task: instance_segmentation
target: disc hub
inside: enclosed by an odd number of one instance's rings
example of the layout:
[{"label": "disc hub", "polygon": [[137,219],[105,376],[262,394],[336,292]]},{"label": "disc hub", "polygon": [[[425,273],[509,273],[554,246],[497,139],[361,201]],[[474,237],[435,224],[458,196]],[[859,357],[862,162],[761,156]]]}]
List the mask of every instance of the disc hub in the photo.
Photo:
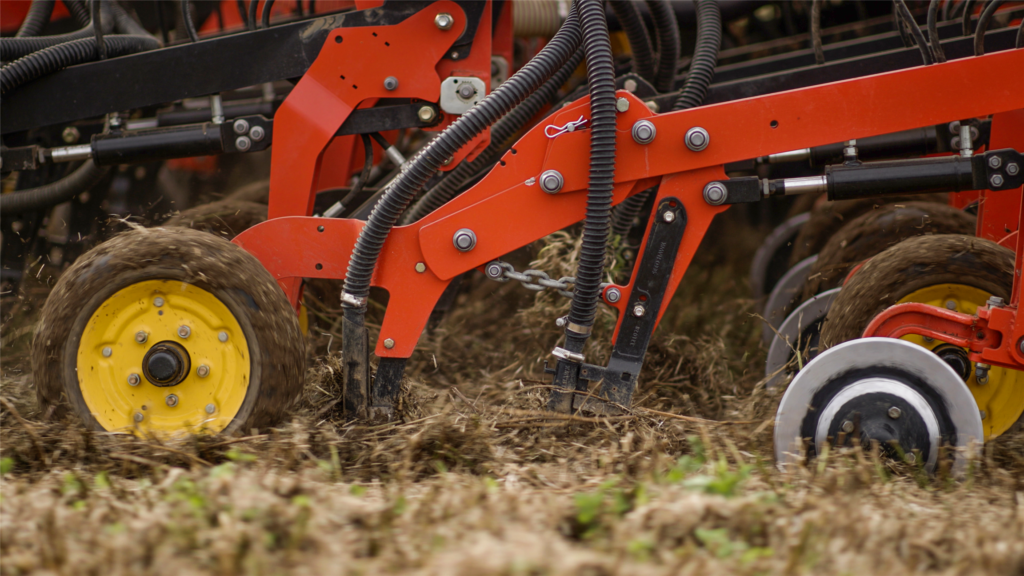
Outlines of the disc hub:
[{"label": "disc hub", "polygon": [[188,352],[185,348],[173,341],[164,341],[153,346],[145,355],[143,359],[143,372],[148,381],[157,387],[169,387],[178,385],[183,381],[190,371],[191,363]]}]

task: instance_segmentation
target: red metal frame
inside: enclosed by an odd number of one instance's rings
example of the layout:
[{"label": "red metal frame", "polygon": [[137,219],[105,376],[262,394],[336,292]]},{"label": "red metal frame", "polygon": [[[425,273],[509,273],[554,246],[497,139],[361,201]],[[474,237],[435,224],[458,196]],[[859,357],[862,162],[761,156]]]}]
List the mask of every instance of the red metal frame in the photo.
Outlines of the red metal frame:
[{"label": "red metal frame", "polygon": [[[1024,68],[1024,51],[1008,51],[666,114],[655,115],[631,93],[619,93],[631,103],[627,111],[619,114],[614,204],[661,181],[658,195],[679,197],[687,211],[688,223],[659,320],[715,214],[727,208],[708,206],[701,194],[706,182],[725,178],[723,164],[780,152],[1008,111],[1023,106],[1024,75],[1004,72]],[[543,128],[590,116],[587,97],[560,110],[525,134],[482,181],[416,224],[395,228],[385,244],[372,284],[388,291],[390,298],[375,352],[380,357],[409,358],[434,306],[451,279],[584,218],[589,154],[589,131],[583,130],[548,139]],[[335,31],[317,60],[276,116],[270,211],[271,219],[242,233],[234,241],[260,259],[297,306],[302,278],[344,278],[350,254],[364,223],[357,220],[310,218],[318,158],[338,126],[362,97],[380,97],[382,78],[395,72],[390,59],[387,72],[364,53],[357,59],[343,48],[387,36],[407,47],[401,54],[410,60],[397,64],[409,72],[436,68],[442,43],[431,20],[440,9],[459,15],[455,29],[461,29],[465,18],[454,4],[441,1],[397,26]],[[421,82],[399,84],[404,96],[436,101],[438,75],[422,74]],[[711,134],[711,143],[703,152],[690,152],[683,144],[682,135],[692,126],[702,126]],[[559,195],[544,194],[535,180],[546,169],[558,169],[566,181]],[[647,146],[633,142],[629,128],[639,119],[648,119],[656,125],[658,137]],[[461,227],[474,230],[479,241],[474,249],[463,254],[452,246],[452,234]],[[334,81],[341,68],[347,72],[359,62],[359,80],[371,88],[356,95],[346,82]],[[632,278],[617,307],[628,301]],[[344,34],[344,43],[334,46],[334,35]],[[384,339],[394,340],[394,348],[383,348]],[[419,262],[427,265],[424,272],[415,271]]]}]

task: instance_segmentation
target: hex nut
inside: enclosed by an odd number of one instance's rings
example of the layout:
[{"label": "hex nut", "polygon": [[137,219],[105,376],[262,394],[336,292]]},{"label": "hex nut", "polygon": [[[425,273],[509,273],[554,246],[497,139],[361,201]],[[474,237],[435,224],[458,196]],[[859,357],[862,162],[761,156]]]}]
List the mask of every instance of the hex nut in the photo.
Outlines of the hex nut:
[{"label": "hex nut", "polygon": [[207,377],[210,373],[210,367],[204,364],[198,367],[196,372],[198,377],[203,378]]},{"label": "hex nut", "polygon": [[1004,179],[1002,175],[998,174],[993,174],[990,178],[990,184],[994,187],[1001,187],[1004,183]]},{"label": "hex nut", "polygon": [[461,252],[466,252],[470,251],[475,247],[477,240],[475,233],[472,230],[465,228],[456,231],[453,237],[453,243],[457,250]]},{"label": "hex nut", "polygon": [[208,414],[213,414],[216,410],[216,408],[214,404],[211,403],[206,405],[205,409]]},{"label": "hex nut", "polygon": [[993,155],[989,158],[988,163],[989,167],[994,169],[998,169],[1002,164],[1002,159],[998,156]]},{"label": "hex nut", "polygon": [[109,347],[104,347],[102,350],[102,355],[105,357],[110,357],[112,354],[112,349]]},{"label": "hex nut", "polygon": [[222,331],[218,333],[218,340],[223,343],[228,341],[228,334],[224,331]]},{"label": "hex nut", "polygon": [[654,140],[656,136],[656,128],[654,124],[648,120],[640,120],[633,124],[631,132],[634,141],[643,145],[648,144]]},{"label": "hex nut", "polygon": [[717,206],[723,204],[727,200],[728,194],[727,189],[720,182],[712,182],[705,186],[703,193],[705,201],[710,205]]},{"label": "hex nut", "polygon": [[628,99],[624,97],[619,97],[616,101],[616,109],[619,113],[623,113],[629,110],[630,103]]},{"label": "hex nut", "polygon": [[898,419],[903,414],[900,408],[895,406],[891,406],[887,412],[888,416],[892,419]]},{"label": "hex nut", "polygon": [[390,338],[386,338],[388,339],[385,339],[383,344],[386,349],[393,349],[395,345],[395,341]]},{"label": "hex nut", "polygon": [[417,262],[415,266],[415,271],[418,273],[423,273],[426,271],[426,267],[425,263],[421,262]]},{"label": "hex nut", "polygon": [[419,108],[417,114],[419,119],[423,122],[431,122],[435,117],[435,112],[433,108],[429,106],[423,106]]},{"label": "hex nut", "polygon": [[608,302],[613,303],[617,303],[621,298],[621,292],[618,288],[612,287],[605,292],[605,298]]},{"label": "hex nut", "polygon": [[158,296],[159,297],[154,298],[153,302],[155,307],[162,307],[164,304],[164,300],[163,298]]},{"label": "hex nut", "polygon": [[388,76],[384,81],[384,86],[386,90],[390,91],[397,90],[399,83],[397,78],[393,76]]},{"label": "hex nut", "polygon": [[662,215],[663,222],[670,223],[674,222],[676,215],[673,211],[669,210]]},{"label": "hex nut", "polygon": [[549,194],[555,194],[559,192],[564,185],[564,177],[556,170],[547,170],[540,175],[540,186],[543,191]]},{"label": "hex nut", "polygon": [[631,78],[626,80],[623,84],[623,88],[628,91],[632,93],[636,91],[638,87],[638,83],[633,79]]},{"label": "hex nut", "polygon": [[133,420],[137,423],[141,423],[143,421],[144,417],[140,412],[135,412],[133,416]]},{"label": "hex nut", "polygon": [[700,152],[708,147],[710,140],[710,135],[703,127],[691,127],[686,133],[684,139],[687,148],[694,152]]},{"label": "hex nut", "polygon": [[953,300],[947,300],[945,303],[945,307],[949,310],[953,311],[957,310],[957,303]]},{"label": "hex nut", "polygon": [[252,127],[249,133],[249,137],[255,142],[259,142],[263,139],[265,135],[265,131],[263,127],[258,125]]},{"label": "hex nut", "polygon": [[188,338],[191,334],[191,329],[187,325],[183,325],[178,328],[177,333],[179,337],[183,338]]},{"label": "hex nut", "polygon": [[447,30],[451,29],[454,23],[454,18],[450,14],[446,13],[440,13],[435,16],[434,22],[437,28],[441,30]]},{"label": "hex nut", "polygon": [[248,151],[251,147],[251,141],[248,137],[244,136],[239,136],[235,141],[235,146],[238,151],[243,152]]},{"label": "hex nut", "polygon": [[233,125],[233,129],[235,133],[239,135],[243,135],[248,132],[250,127],[248,122],[244,119],[239,118],[234,121]]},{"label": "hex nut", "polygon": [[476,94],[476,90],[470,82],[464,82],[460,84],[456,91],[458,97],[464,100],[469,100],[473,98]]},{"label": "hex nut", "polygon": [[634,306],[632,311],[634,316],[639,318],[644,316],[645,312],[645,307],[639,304]]},{"label": "hex nut", "polygon": [[137,373],[133,373],[128,376],[127,380],[130,386],[138,386],[141,381],[140,377]]},{"label": "hex nut", "polygon": [[1015,176],[1019,173],[1020,169],[1017,163],[1011,162],[1006,165],[1005,170],[1007,174],[1011,176]]},{"label": "hex nut", "polygon": [[485,268],[485,272],[488,277],[496,280],[501,278],[503,274],[503,269],[501,265],[497,262],[493,262],[488,264]]},{"label": "hex nut", "polygon": [[135,336],[135,340],[137,343],[144,344],[148,339],[148,334],[144,331],[138,331]]},{"label": "hex nut", "polygon": [[166,404],[170,407],[174,407],[178,405],[179,401],[178,397],[174,394],[169,394],[165,400]]},{"label": "hex nut", "polygon": [[853,432],[855,427],[852,421],[846,420],[841,424],[841,429],[844,433],[849,434]]},{"label": "hex nut", "polygon": [[73,144],[78,141],[80,137],[80,133],[78,129],[74,126],[67,126],[62,133],[62,140],[67,144]]}]

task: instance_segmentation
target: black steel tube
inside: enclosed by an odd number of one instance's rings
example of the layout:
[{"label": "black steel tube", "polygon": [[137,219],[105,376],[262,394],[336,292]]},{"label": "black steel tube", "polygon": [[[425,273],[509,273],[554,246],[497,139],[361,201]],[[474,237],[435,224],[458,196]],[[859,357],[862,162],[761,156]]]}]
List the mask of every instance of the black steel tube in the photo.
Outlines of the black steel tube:
[{"label": "black steel tube", "polygon": [[936,192],[957,192],[974,189],[972,159],[959,156],[890,161],[858,165],[837,165],[826,167],[828,200],[832,201],[865,198],[893,194],[920,194]]},{"label": "black steel tube", "polygon": [[[858,155],[861,160],[889,158],[904,156],[922,156],[938,152],[938,136],[934,126],[927,127],[869,137],[857,140]],[[825,166],[842,160],[844,143],[836,143],[828,145],[813,147],[810,151],[810,165],[815,166]]]},{"label": "black steel tube", "polygon": [[91,143],[93,150],[93,157],[98,165],[128,164],[215,154],[220,154],[225,150],[221,135],[221,125],[206,122],[198,125],[119,132],[93,136]]}]

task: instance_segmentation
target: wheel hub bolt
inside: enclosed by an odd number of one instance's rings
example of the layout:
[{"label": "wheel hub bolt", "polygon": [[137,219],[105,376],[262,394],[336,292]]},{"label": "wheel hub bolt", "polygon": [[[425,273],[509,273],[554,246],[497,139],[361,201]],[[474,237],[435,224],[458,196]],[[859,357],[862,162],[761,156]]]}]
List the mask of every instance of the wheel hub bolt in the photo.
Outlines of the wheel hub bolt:
[{"label": "wheel hub bolt", "polygon": [[395,345],[395,341],[390,338],[386,338],[388,339],[385,339],[383,344],[386,349],[393,349]]},{"label": "wheel hub bolt", "polygon": [[634,141],[640,144],[648,144],[654,140],[656,136],[656,128],[654,124],[648,120],[639,120],[633,125],[631,133]]},{"label": "wheel hub bolt", "polygon": [[245,119],[241,119],[241,118],[234,121],[233,125],[233,129],[236,134],[241,135],[246,134],[249,130],[249,124]]},{"label": "wheel hub bolt", "polygon": [[889,408],[887,412],[888,416],[892,419],[897,419],[901,417],[902,412],[899,407],[894,406]]},{"label": "wheel hub bolt", "polygon": [[994,169],[998,169],[1002,164],[1002,159],[998,156],[991,156],[988,161],[988,166]]},{"label": "wheel hub bolt", "polygon": [[605,294],[606,300],[611,303],[617,303],[621,298],[621,291],[617,288],[612,287],[607,290]]},{"label": "wheel hub bolt", "polygon": [[674,222],[676,216],[674,212],[668,209],[662,216],[663,222],[670,223]]},{"label": "wheel hub bolt", "polygon": [[177,406],[179,401],[178,397],[174,394],[171,394],[166,397],[166,402],[167,406],[172,407]]},{"label": "wheel hub bolt", "polygon": [[133,373],[128,376],[127,380],[130,386],[137,386],[141,380],[139,374]]},{"label": "wheel hub bolt", "polygon": [[710,205],[717,206],[723,204],[727,198],[727,190],[720,182],[711,182],[704,189],[703,194],[705,201]]},{"label": "wheel hub bolt", "polygon": [[208,414],[212,414],[214,413],[216,409],[215,405],[211,403],[206,405],[205,409]]},{"label": "wheel hub bolt", "polygon": [[228,335],[226,332],[222,331],[218,333],[218,340],[223,343],[228,341]]},{"label": "wheel hub bolt", "polygon": [[564,177],[556,170],[547,170],[540,175],[540,186],[543,191],[549,194],[554,194],[559,192],[562,188],[564,184]]},{"label": "wheel hub bolt", "polygon": [[701,127],[693,127],[688,130],[685,135],[685,144],[692,152],[699,152],[705,150],[709,144],[710,138],[708,131]]},{"label": "wheel hub bolt", "polygon": [[102,355],[105,357],[110,357],[112,354],[112,349],[109,347],[104,347],[102,350]]},{"label": "wheel hub bolt", "polygon": [[140,331],[136,333],[135,338],[136,342],[142,344],[146,342],[148,338],[148,334],[144,331]]},{"label": "wheel hub bolt", "polygon": [[197,369],[197,374],[200,378],[204,378],[208,376],[210,372],[210,368],[206,365],[200,365]]},{"label": "wheel hub bolt", "polygon": [[470,251],[475,247],[477,240],[475,233],[469,229],[465,228],[457,231],[453,237],[453,243],[457,250],[461,252],[466,252]]},{"label": "wheel hub bolt", "polygon": [[155,307],[162,307],[164,304],[164,300],[163,298],[158,296],[159,297],[154,298],[153,302]]},{"label": "wheel hub bolt", "polygon": [[637,304],[639,305],[634,306],[633,311],[632,311],[634,316],[637,317],[643,317],[645,313],[645,308],[643,305]]},{"label": "wheel hub bolt", "polygon": [[844,433],[849,434],[854,431],[854,425],[852,421],[846,420],[841,424],[841,429]]},{"label": "wheel hub bolt", "polygon": [[442,30],[447,30],[451,29],[454,23],[454,20],[450,14],[446,13],[440,13],[436,15],[434,20],[436,27]]},{"label": "wheel hub bolt", "polygon": [[141,423],[143,421],[144,417],[140,412],[135,412],[133,416],[133,420],[137,423]]},{"label": "wheel hub bolt", "polygon": [[179,337],[184,338],[188,338],[191,332],[189,326],[183,325],[178,328],[177,333]]}]

